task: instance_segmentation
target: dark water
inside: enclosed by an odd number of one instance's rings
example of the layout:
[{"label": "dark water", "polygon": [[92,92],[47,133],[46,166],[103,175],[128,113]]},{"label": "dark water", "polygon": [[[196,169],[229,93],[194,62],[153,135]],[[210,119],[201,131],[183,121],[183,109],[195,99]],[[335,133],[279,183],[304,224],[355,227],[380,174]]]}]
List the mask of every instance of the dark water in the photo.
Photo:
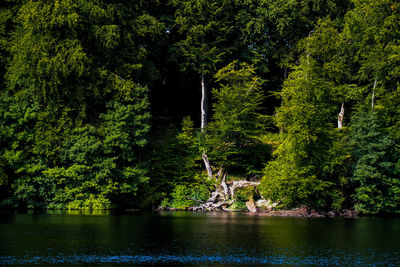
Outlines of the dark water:
[{"label": "dark water", "polygon": [[108,266],[112,265],[153,264],[189,265],[194,264],[201,266],[220,265],[266,265],[301,266],[305,265],[324,266],[400,266],[400,219],[365,218],[349,219],[337,218],[329,219],[281,218],[260,217],[243,214],[200,214],[183,212],[150,214],[145,213],[118,215],[102,212],[95,213],[68,212],[36,213],[19,214],[0,214],[0,265],[30,264],[45,265],[59,264],[68,265],[99,265]]}]

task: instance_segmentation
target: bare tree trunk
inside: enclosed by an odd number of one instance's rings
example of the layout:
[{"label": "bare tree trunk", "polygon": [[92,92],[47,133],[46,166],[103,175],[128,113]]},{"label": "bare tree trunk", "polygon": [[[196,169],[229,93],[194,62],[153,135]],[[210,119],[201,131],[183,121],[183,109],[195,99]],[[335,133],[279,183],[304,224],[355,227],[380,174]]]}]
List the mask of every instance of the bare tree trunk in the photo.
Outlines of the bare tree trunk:
[{"label": "bare tree trunk", "polygon": [[213,178],[213,174],[209,160],[205,152],[203,152],[202,157],[204,163],[207,171],[208,176],[211,180]]},{"label": "bare tree trunk", "polygon": [[221,168],[218,172],[216,177],[215,178],[216,182],[218,182],[219,178],[224,176],[221,175],[225,174],[224,168]]},{"label": "bare tree trunk", "polygon": [[[308,40],[307,45],[306,52],[307,64],[308,68],[310,65],[310,55],[311,55],[309,51],[310,43]],[[316,30],[314,29],[309,32],[309,36],[308,37],[310,38],[314,32]],[[309,69],[308,69],[305,74],[305,78],[308,79],[309,79],[308,77]]]},{"label": "bare tree trunk", "polygon": [[338,116],[338,127],[339,129],[343,128],[344,110],[345,112],[344,106],[344,102],[342,102],[342,104],[340,112]]},{"label": "bare tree trunk", "polygon": [[376,87],[377,83],[377,76],[376,74],[375,79],[373,89],[371,100],[371,104],[372,108],[374,108],[375,94]]},{"label": "bare tree trunk", "polygon": [[201,106],[201,131],[203,132],[207,124],[208,103],[208,96],[205,84],[205,81],[204,74],[202,74],[201,79],[201,89],[202,93]]},{"label": "bare tree trunk", "polygon": [[221,186],[223,187],[224,191],[225,198],[228,198],[229,196],[229,188],[226,183],[226,178],[227,174],[225,171],[224,173],[221,180]]}]

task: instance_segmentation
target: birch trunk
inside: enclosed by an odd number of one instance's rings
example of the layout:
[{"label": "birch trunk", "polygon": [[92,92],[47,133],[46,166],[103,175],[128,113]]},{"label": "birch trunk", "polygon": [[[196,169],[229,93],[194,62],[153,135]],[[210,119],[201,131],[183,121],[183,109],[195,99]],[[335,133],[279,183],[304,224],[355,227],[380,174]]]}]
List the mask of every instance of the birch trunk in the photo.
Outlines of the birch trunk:
[{"label": "birch trunk", "polygon": [[373,89],[371,100],[371,105],[373,109],[374,107],[374,103],[375,93],[377,82],[377,76],[376,74],[375,79]]},{"label": "birch trunk", "polygon": [[344,111],[344,102],[342,102],[342,104],[340,112],[338,116],[338,127],[339,129],[343,128]]},{"label": "birch trunk", "polygon": [[208,158],[206,153],[204,152],[203,151],[202,158],[204,163],[207,171],[208,176],[211,180],[213,178],[213,174],[211,166]]},{"label": "birch trunk", "polygon": [[201,89],[202,93],[201,106],[201,131],[203,132],[207,124],[208,103],[208,96],[205,84],[205,81],[204,74],[202,74],[201,79]]}]

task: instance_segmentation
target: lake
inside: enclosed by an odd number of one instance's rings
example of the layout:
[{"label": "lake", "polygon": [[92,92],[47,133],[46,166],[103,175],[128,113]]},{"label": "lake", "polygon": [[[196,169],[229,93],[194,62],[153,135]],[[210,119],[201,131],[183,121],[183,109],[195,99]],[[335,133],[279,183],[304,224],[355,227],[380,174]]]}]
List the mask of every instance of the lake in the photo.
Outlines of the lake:
[{"label": "lake", "polygon": [[73,211],[49,211],[47,212],[29,212],[24,214],[12,213],[0,213],[0,265],[39,264],[43,266],[57,264],[99,265],[108,266],[118,263],[118,266],[141,264],[190,265],[206,266],[217,265],[259,265],[300,266],[307,265],[330,266],[334,265],[343,266],[377,265],[398,266],[400,261],[400,219],[396,218],[292,218],[255,216],[243,213],[209,213],[173,212],[118,214],[104,211],[85,212]]}]

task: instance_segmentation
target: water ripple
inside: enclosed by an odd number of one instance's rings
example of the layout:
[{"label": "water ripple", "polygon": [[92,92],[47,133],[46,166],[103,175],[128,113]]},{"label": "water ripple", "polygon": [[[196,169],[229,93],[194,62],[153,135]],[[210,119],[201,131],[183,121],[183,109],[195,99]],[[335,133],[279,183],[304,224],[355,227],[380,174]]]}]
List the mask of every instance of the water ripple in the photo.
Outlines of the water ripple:
[{"label": "water ripple", "polygon": [[383,254],[383,255],[367,257],[358,257],[353,255],[345,256],[337,256],[333,255],[328,257],[314,256],[303,257],[280,255],[257,257],[252,257],[244,255],[104,255],[76,255],[66,256],[62,255],[58,256],[44,257],[39,256],[22,258],[11,256],[0,257],[0,265],[27,264],[81,264],[104,263],[141,264],[242,264],[258,264],[281,265],[301,266],[306,265],[329,266],[374,266],[378,265],[391,266],[397,266],[399,259],[399,254]]}]

